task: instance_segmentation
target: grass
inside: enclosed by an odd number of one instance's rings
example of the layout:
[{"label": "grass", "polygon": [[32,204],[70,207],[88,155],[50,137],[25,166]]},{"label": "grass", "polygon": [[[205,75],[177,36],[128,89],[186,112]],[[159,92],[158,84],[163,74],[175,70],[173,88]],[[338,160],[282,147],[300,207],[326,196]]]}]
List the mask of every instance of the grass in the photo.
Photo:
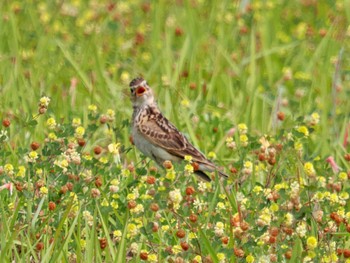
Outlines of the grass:
[{"label": "grass", "polygon": [[[0,258],[6,262],[199,262],[350,262],[349,148],[350,26],[350,5],[349,1],[181,1],[76,1],[1,1],[0,12],[2,23],[0,29],[0,117],[3,121],[0,137]],[[197,146],[230,174],[229,180],[214,179],[210,184],[200,182],[191,173],[189,163],[162,170],[140,154],[129,141],[131,108],[128,85],[135,76],[143,76],[154,89],[162,112]]]}]

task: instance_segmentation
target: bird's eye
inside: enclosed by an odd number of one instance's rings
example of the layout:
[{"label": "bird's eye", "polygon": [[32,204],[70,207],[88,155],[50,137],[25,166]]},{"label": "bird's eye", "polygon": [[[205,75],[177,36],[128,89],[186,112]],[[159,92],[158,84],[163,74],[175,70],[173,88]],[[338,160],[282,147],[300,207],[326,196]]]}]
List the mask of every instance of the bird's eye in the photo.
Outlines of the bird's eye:
[{"label": "bird's eye", "polygon": [[130,87],[130,92],[133,93],[133,89],[131,88]]}]

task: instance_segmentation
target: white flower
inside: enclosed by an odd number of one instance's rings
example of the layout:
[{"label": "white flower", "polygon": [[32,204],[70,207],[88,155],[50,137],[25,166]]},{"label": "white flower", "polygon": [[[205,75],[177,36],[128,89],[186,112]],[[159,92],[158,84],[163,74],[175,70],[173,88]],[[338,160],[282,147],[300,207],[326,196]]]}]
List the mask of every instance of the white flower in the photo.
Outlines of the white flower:
[{"label": "white flower", "polygon": [[170,202],[174,205],[174,209],[178,209],[179,208],[179,204],[180,204],[183,198],[179,189],[175,189],[175,190],[169,192],[169,196]]},{"label": "white flower", "polygon": [[307,233],[306,224],[303,220],[301,223],[300,221],[296,229],[297,234],[301,237],[305,237],[306,233]]},{"label": "white flower", "polygon": [[221,222],[217,222],[214,228],[215,235],[219,237],[222,237],[224,233],[224,224]]}]

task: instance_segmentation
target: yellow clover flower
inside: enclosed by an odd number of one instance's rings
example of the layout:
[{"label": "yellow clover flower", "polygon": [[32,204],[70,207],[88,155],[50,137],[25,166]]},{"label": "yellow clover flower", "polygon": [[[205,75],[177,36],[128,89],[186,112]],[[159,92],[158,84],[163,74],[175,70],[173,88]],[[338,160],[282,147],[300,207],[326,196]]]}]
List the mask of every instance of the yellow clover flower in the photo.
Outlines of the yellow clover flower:
[{"label": "yellow clover flower", "polygon": [[252,263],[256,260],[255,259],[250,253],[246,258],[246,262],[248,263]]},{"label": "yellow clover flower", "polygon": [[310,162],[306,162],[304,165],[304,170],[307,175],[311,177],[314,176],[315,176],[316,172],[312,163]]},{"label": "yellow clover flower", "polygon": [[57,124],[54,118],[50,117],[52,118],[47,119],[46,124],[47,125],[49,129],[53,129],[55,128]]},{"label": "yellow clover flower", "polygon": [[40,191],[41,194],[46,195],[48,194],[48,188],[44,186],[42,187],[41,187],[39,191]]},{"label": "yellow clover flower", "polygon": [[314,236],[310,236],[309,238],[308,236],[306,243],[307,243],[307,247],[312,250],[316,248],[318,244],[317,240]]},{"label": "yellow clover flower", "polygon": [[305,137],[308,137],[309,135],[309,131],[307,127],[305,126],[298,126],[297,129],[298,132],[304,134]]},{"label": "yellow clover flower", "polygon": [[77,127],[81,125],[81,119],[79,118],[73,118],[72,122],[72,126],[75,127]]},{"label": "yellow clover flower", "polygon": [[248,145],[248,136],[245,134],[241,134],[240,137],[240,141],[241,145],[245,147],[246,146]]},{"label": "yellow clover flower", "polygon": [[50,102],[50,98],[46,96],[45,96],[41,98],[40,99],[40,106],[43,107],[48,107],[48,106]]},{"label": "yellow clover flower", "polygon": [[18,177],[23,177],[21,178],[25,177],[26,168],[23,166],[19,166],[18,169],[18,171],[16,175]]},{"label": "yellow clover flower", "polygon": [[81,126],[78,126],[75,130],[75,137],[79,139],[83,138],[83,136],[85,133],[85,128]]},{"label": "yellow clover flower", "polygon": [[93,104],[92,104],[88,106],[88,110],[94,113],[98,112],[97,111],[97,106]]},{"label": "yellow clover flower", "polygon": [[238,124],[238,129],[240,134],[246,134],[248,130],[247,125],[245,123],[242,123]]}]

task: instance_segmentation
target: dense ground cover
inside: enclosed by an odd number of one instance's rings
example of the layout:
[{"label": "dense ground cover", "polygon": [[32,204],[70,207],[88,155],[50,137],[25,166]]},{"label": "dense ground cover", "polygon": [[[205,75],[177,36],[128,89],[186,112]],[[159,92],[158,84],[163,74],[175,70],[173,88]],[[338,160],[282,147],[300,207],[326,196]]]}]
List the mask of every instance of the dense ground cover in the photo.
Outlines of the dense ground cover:
[{"label": "dense ground cover", "polygon": [[[0,135],[0,259],[10,262],[140,262],[350,262],[350,149],[348,135],[350,131],[350,40],[350,1],[295,1],[83,1],[1,1],[0,6],[0,84],[2,125]],[[128,84],[132,78],[142,75],[154,89],[163,112],[197,146],[229,174],[229,179],[223,181],[214,175],[211,183],[199,182],[193,173],[190,157],[183,165],[167,164],[164,170],[145,159],[132,145],[129,139],[132,108],[128,98]]]}]

